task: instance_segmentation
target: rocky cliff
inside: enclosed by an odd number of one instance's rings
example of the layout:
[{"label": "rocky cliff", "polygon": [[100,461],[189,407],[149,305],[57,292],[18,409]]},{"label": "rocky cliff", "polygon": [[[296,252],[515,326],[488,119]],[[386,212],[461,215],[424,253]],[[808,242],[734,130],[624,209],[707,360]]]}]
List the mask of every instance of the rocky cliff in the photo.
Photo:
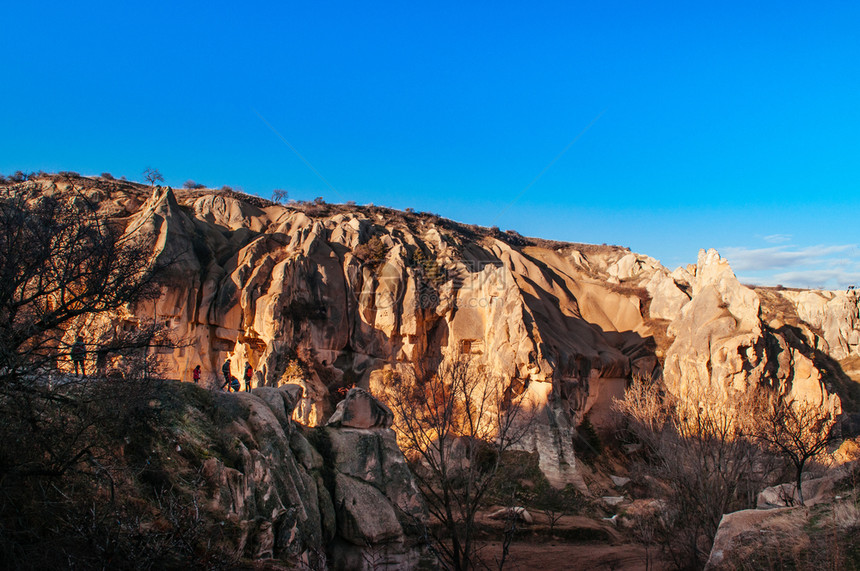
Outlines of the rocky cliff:
[{"label": "rocky cliff", "polygon": [[[309,425],[321,425],[330,417],[343,389],[380,382],[385,371],[430,370],[445,356],[468,355],[503,380],[511,396],[527,395],[539,407],[540,421],[524,446],[540,453],[541,468],[555,485],[573,483],[586,491],[573,450],[573,434],[586,416],[598,429],[609,422],[611,398],[621,395],[632,375],[663,376],[669,389],[683,396],[706,390],[726,395],[764,382],[790,397],[812,400],[835,411],[860,404],[851,366],[860,355],[860,323],[857,296],[850,293],[778,290],[744,287],[715,251],[702,251],[696,264],[670,272],[655,260],[617,247],[549,242],[452,222],[427,213],[398,212],[382,208],[309,203],[284,205],[232,192],[176,190],[94,179],[74,178],[75,192],[111,218],[131,237],[153,243],[153,258],[173,262],[158,301],[131,309],[121,318],[131,324],[149,318],[162,321],[183,345],[160,356],[166,375],[189,381],[191,368],[200,364],[206,384],[219,385],[221,364],[229,357],[233,374],[240,378],[246,362],[254,368],[254,387],[277,387],[289,382],[304,388],[294,417]],[[49,177],[13,186],[11,191],[35,194],[70,193],[69,179]]]},{"label": "rocky cliff", "polygon": [[226,393],[168,381],[159,388],[160,397],[148,405],[157,410],[159,421],[126,436],[122,457],[146,457],[146,467],[140,478],[141,495],[150,484],[157,500],[168,492],[193,503],[199,519],[222,550],[242,559],[256,560],[272,558],[302,563],[310,568],[365,569],[368,550],[388,568],[417,568],[422,554],[418,538],[428,515],[391,428],[385,425],[366,427],[302,427],[290,419],[302,391],[297,385],[255,388],[249,393]]}]

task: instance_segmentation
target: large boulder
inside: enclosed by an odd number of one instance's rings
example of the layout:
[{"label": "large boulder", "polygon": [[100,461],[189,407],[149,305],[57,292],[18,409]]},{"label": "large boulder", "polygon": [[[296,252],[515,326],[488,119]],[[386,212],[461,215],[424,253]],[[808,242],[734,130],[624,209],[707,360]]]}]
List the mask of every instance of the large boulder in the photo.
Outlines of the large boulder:
[{"label": "large boulder", "polygon": [[336,410],[327,423],[327,425],[366,429],[373,428],[388,428],[392,425],[394,418],[393,413],[389,407],[374,397],[368,392],[359,388],[351,388],[347,394],[344,400],[338,403]]},{"label": "large boulder", "polygon": [[[167,383],[162,395],[181,404],[176,425],[163,432],[172,438],[167,444],[153,444],[153,469],[174,455],[201,454],[199,501],[204,520],[229,522],[235,533],[230,539],[230,549],[245,557],[300,559],[324,552],[332,541],[365,548],[395,542],[404,554],[415,547],[415,531],[426,519],[426,509],[391,429],[362,430],[330,427],[302,428],[289,418],[299,393],[295,386],[261,387],[249,393],[212,392],[192,384]],[[177,478],[173,485],[181,489],[188,474],[176,469],[164,470],[167,478]],[[355,555],[341,547],[337,555],[350,561]]]},{"label": "large boulder", "polygon": [[426,517],[426,507],[402,452],[397,444],[394,432],[389,429],[375,429],[325,428],[330,445],[333,464],[340,473],[358,479],[371,485],[378,489],[396,509],[397,514],[405,528],[412,527],[423,522]]},{"label": "large boulder", "polygon": [[[821,477],[803,479],[802,488],[805,506],[811,506],[825,502],[831,502],[837,494],[836,491],[838,483],[849,477],[856,470],[857,462],[851,462],[834,467],[828,471]],[[799,504],[799,498],[796,492],[796,483],[791,482],[769,487],[761,491],[757,497],[756,508],[761,509],[769,509],[779,507],[790,507]]]},{"label": "large boulder", "polygon": [[747,569],[851,569],[858,553],[857,532],[860,527],[860,516],[853,497],[841,497],[830,502],[819,504],[813,508],[800,507],[759,510],[745,510],[724,515],[717,531],[706,567],[707,571]]},{"label": "large boulder", "polygon": [[335,508],[337,512],[338,528],[341,537],[357,546],[364,546],[368,544],[389,542],[403,538],[403,530],[393,508],[382,493],[374,487],[357,479],[338,473],[335,478]]},{"label": "large boulder", "polygon": [[779,544],[788,538],[799,539],[799,534],[787,534],[773,535],[763,531],[776,526],[788,529],[798,529],[806,519],[797,510],[782,508],[783,509],[761,510],[751,509],[725,514],[721,519],[705,569],[709,570],[734,569],[745,559],[753,556],[757,549],[779,549]]}]

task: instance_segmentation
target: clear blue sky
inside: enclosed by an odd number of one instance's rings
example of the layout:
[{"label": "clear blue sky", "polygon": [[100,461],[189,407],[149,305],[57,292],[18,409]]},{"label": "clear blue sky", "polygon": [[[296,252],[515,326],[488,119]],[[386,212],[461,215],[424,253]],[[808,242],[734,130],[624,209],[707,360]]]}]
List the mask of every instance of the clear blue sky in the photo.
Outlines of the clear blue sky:
[{"label": "clear blue sky", "polygon": [[[4,24],[0,40],[0,172],[74,170],[88,175],[107,171],[137,181],[146,166],[158,168],[172,186],[190,179],[212,186],[230,185],[267,197],[275,187],[289,190],[291,198],[366,203],[435,212],[454,219],[553,239],[624,245],[673,267],[694,262],[699,248],[716,247],[748,282],[837,288],[860,282],[860,5],[856,2],[630,2],[438,2],[432,3],[272,2],[259,7],[232,2],[148,2],[134,7],[115,2],[6,2],[0,12]],[[287,141],[322,175],[322,179],[283,141]]]}]

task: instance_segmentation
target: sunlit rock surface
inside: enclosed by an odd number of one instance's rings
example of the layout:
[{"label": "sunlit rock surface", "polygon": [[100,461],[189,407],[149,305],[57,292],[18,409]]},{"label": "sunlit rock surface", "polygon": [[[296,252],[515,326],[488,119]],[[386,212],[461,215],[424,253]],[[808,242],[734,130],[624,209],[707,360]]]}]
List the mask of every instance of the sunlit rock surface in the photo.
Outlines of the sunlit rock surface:
[{"label": "sunlit rock surface", "polygon": [[[634,374],[654,379],[663,374],[669,389],[684,397],[706,389],[724,397],[765,382],[789,397],[813,401],[838,412],[841,405],[831,365],[822,365],[821,350],[837,359],[858,354],[860,339],[856,294],[840,292],[766,292],[741,285],[727,263],[714,250],[702,251],[696,264],[670,272],[654,259],[619,247],[549,242],[452,222],[427,213],[399,212],[383,208],[310,203],[283,205],[239,193],[146,187],[130,183],[79,178],[74,183],[131,238],[153,244],[153,260],[172,263],[158,300],[132,308],[121,318],[129,323],[153,318],[165,324],[182,345],[160,355],[166,376],[189,381],[194,366],[201,365],[204,386],[220,386],[223,360],[231,359],[231,373],[241,380],[246,362],[254,368],[252,387],[292,385],[296,419],[313,426],[324,425],[350,387],[368,389],[382,371],[432,370],[444,356],[467,356],[500,379],[510,399],[529,399],[540,419],[521,446],[540,453],[541,468],[555,485],[570,483],[586,491],[574,452],[574,432],[586,418],[599,430],[612,428],[611,404]],[[59,176],[17,185],[21,192],[62,194],[70,190]],[[763,317],[778,300],[793,308],[796,323]],[[375,413],[360,422],[384,426]]]}]

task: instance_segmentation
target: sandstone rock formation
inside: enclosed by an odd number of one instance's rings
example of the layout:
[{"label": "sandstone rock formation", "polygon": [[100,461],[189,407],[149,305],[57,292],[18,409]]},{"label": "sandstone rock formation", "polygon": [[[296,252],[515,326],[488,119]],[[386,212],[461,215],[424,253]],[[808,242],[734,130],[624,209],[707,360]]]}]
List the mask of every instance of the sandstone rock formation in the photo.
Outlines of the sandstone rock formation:
[{"label": "sandstone rock formation", "polygon": [[811,327],[821,332],[821,336],[826,344],[821,347],[835,359],[843,359],[851,355],[860,356],[860,296],[855,289],[846,292],[820,291],[796,291],[784,290],[779,293],[793,304],[798,316]]},{"label": "sandstone rock formation", "polygon": [[695,399],[699,395],[719,396],[718,400],[728,402],[734,393],[746,391],[761,385],[769,386],[790,400],[808,401],[825,407],[837,414],[841,411],[841,401],[831,387],[827,386],[805,343],[790,332],[776,330],[762,322],[760,297],[755,291],[740,284],[726,261],[715,250],[702,251],[690,280],[692,296],[669,326],[668,335],[674,339],[666,354],[664,375],[667,386],[673,393]]},{"label": "sandstone rock formation", "polygon": [[758,509],[749,509],[725,514],[722,518],[705,568],[709,570],[790,566],[800,568],[848,568],[857,551],[856,534],[860,526],[860,512],[857,508],[858,490],[855,484],[858,473],[858,465],[856,461],[832,467],[821,477],[804,481],[803,486],[807,499],[806,506],[796,506],[792,500],[793,483],[766,489],[758,496]]},{"label": "sandstone rock formation", "polygon": [[[160,356],[166,375],[186,379],[195,365],[202,365],[204,381],[215,384],[223,361],[230,357],[234,376],[249,362],[264,385],[274,387],[286,382],[301,386],[303,393],[295,414],[304,422],[320,426],[332,415],[337,390],[351,384],[367,388],[373,371],[431,368],[447,355],[468,355],[504,379],[514,396],[526,392],[538,396],[559,420],[544,442],[559,442],[554,448],[570,451],[571,432],[587,413],[607,415],[612,396],[620,394],[632,370],[653,370],[656,365],[637,295],[607,289],[595,268],[604,272],[618,248],[583,252],[568,245],[555,249],[519,245],[506,235],[494,236],[429,215],[403,215],[382,209],[318,207],[307,212],[240,195],[154,189],[119,183],[100,190],[99,207],[125,228],[127,235],[152,243],[154,260],[173,263],[159,300],[135,308],[124,318],[131,324],[150,317],[164,323],[183,346]],[[546,470],[560,472],[560,465],[576,468],[575,456],[543,447]]]},{"label": "sandstone rock formation", "polygon": [[[151,242],[155,261],[172,262],[159,298],[116,317],[120,327],[134,327],[150,318],[164,324],[182,345],[159,355],[166,376],[187,380],[194,365],[202,365],[204,383],[216,385],[224,359],[231,358],[232,373],[240,378],[246,362],[254,368],[257,387],[295,386],[290,395],[297,400],[293,416],[305,424],[321,426],[332,416],[341,390],[354,386],[366,389],[385,371],[431,371],[443,357],[467,356],[501,379],[510,398],[527,398],[539,408],[539,422],[521,446],[540,453],[540,467],[554,485],[574,484],[587,493],[574,451],[574,433],[586,417],[599,430],[611,424],[611,399],[621,396],[631,376],[659,377],[664,371],[668,388],[684,397],[706,389],[726,397],[764,382],[788,397],[810,400],[839,411],[831,365],[823,366],[820,351],[831,349],[836,357],[858,353],[857,297],[825,292],[780,292],[794,306],[806,329],[763,318],[762,300],[774,296],[740,285],[727,263],[713,250],[701,253],[697,265],[670,272],[655,260],[617,247],[547,242],[451,222],[430,214],[401,213],[382,208],[317,204],[282,205],[239,193],[144,187],[130,183],[79,178],[72,182],[131,239]],[[344,404],[334,423],[349,427],[355,417],[362,426],[386,426],[385,413],[354,409],[359,401]],[[69,191],[66,179],[49,177],[15,186],[15,192],[62,194]]]}]

